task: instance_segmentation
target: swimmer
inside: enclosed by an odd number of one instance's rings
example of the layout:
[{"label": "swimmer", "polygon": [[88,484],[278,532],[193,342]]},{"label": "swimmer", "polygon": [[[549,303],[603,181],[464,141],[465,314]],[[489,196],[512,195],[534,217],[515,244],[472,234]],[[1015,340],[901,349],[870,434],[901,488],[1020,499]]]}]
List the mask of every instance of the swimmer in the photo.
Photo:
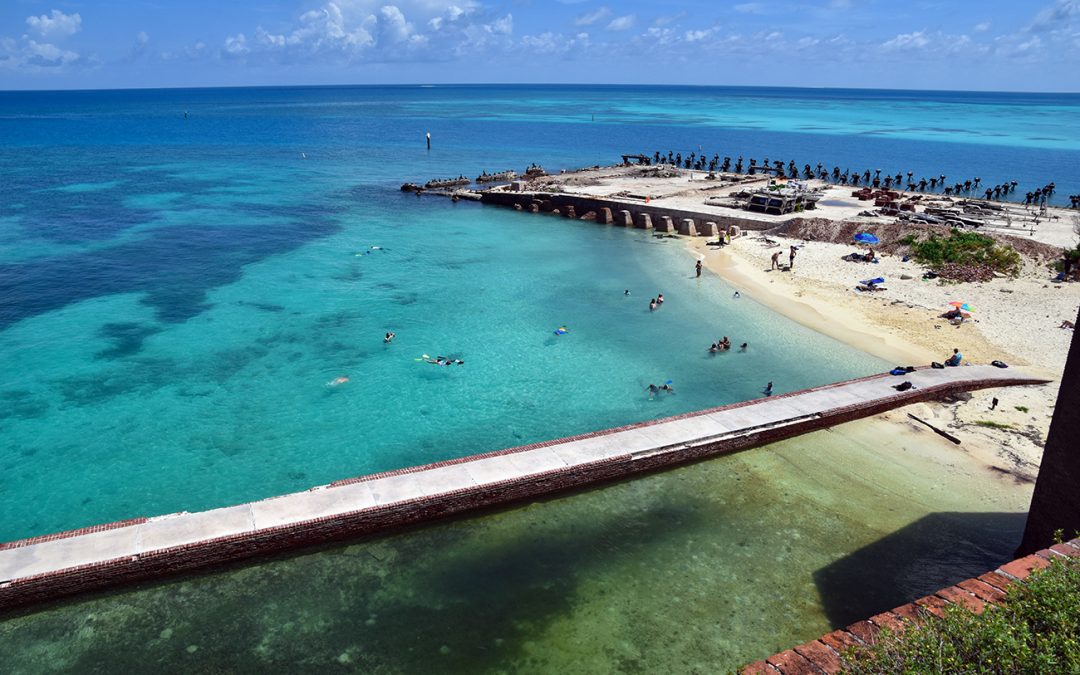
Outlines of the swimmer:
[{"label": "swimmer", "polygon": [[658,304],[655,298],[650,301],[649,309],[652,311],[656,310],[658,306]]},{"label": "swimmer", "polygon": [[665,391],[669,393],[675,393],[672,386],[672,381],[670,380],[662,385],[657,385],[650,383],[646,388],[650,393],[650,400],[655,395],[662,391]]},{"label": "swimmer", "polygon": [[719,347],[717,343],[713,343],[709,348],[708,351],[711,353],[716,353],[719,351]]},{"label": "swimmer", "polygon": [[769,381],[767,385],[763,392],[765,396],[771,396],[773,388],[773,382]]},{"label": "swimmer", "polygon": [[746,351],[748,347],[748,343],[742,343],[739,350],[740,352],[744,352]]},{"label": "swimmer", "polygon": [[392,341],[396,336],[396,334],[392,332],[387,332],[385,335],[384,340],[384,344],[387,344],[392,342]]},{"label": "swimmer", "polygon": [[624,292],[624,296],[630,296],[631,294],[630,290],[628,289],[627,288]]},{"label": "swimmer", "polygon": [[739,291],[735,291],[732,297],[734,298],[732,299],[737,299],[741,298]]},{"label": "swimmer", "polygon": [[663,304],[664,300],[663,294],[659,292],[656,301],[658,305]]},{"label": "swimmer", "polygon": [[349,382],[349,377],[341,376],[327,383],[327,386],[331,387],[335,387],[345,383]]}]

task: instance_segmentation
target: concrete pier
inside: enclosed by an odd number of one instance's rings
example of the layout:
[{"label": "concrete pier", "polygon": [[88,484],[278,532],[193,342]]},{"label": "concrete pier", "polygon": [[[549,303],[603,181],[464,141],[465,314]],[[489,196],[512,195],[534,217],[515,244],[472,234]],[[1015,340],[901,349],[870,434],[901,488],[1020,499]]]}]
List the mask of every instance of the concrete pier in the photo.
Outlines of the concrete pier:
[{"label": "concrete pier", "polygon": [[[339,481],[302,492],[209,511],[141,518],[0,544],[0,610],[123,583],[153,578],[344,538],[361,536],[582,487],[754,447],[914,403],[974,389],[1046,382],[1013,369],[972,366],[939,370],[924,368],[900,377],[878,375],[638,424],[427,465]],[[915,386],[901,393],[892,386],[906,379]]]},{"label": "concrete pier", "polygon": [[675,230],[672,218],[665,215],[660,218],[660,222],[655,227],[656,232],[671,233],[675,231]]},{"label": "concrete pier", "polygon": [[705,222],[699,234],[702,236],[711,237],[717,237],[719,233],[717,223],[711,221]]},{"label": "concrete pier", "polygon": [[641,229],[648,230],[653,228],[652,220],[650,214],[646,213],[639,213],[636,228]]},{"label": "concrete pier", "polygon": [[624,227],[632,228],[634,224],[633,220],[633,216],[629,210],[620,210],[619,213],[619,217],[618,224]]},{"label": "concrete pier", "polygon": [[680,235],[691,236],[697,236],[697,232],[694,219],[688,219],[681,220],[678,231]]},{"label": "concrete pier", "polygon": [[613,223],[613,218],[611,209],[606,207],[602,207],[599,212],[599,222],[602,224],[609,224]]}]

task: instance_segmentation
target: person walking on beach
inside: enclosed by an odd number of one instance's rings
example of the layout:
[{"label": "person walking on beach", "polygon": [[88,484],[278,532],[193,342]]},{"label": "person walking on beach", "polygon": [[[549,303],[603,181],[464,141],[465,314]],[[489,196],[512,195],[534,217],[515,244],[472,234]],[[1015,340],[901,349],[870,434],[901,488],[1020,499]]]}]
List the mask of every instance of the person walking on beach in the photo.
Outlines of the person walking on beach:
[{"label": "person walking on beach", "polygon": [[772,269],[779,269],[779,262],[780,250],[773,253],[771,259],[772,265]]},{"label": "person walking on beach", "polygon": [[789,270],[793,268],[794,260],[796,256],[797,249],[794,245],[790,247],[789,258]]},{"label": "person walking on beach", "polygon": [[696,272],[696,277],[700,277],[702,272],[702,263],[700,259],[698,259],[695,266]]}]

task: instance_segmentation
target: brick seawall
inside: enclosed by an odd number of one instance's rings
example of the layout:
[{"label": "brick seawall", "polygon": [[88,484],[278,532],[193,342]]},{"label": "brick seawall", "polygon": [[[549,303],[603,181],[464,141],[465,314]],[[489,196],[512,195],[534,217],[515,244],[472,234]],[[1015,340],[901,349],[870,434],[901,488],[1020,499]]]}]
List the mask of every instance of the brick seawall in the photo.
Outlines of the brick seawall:
[{"label": "brick seawall", "polygon": [[891,388],[900,378],[878,375],[628,426],[426,465],[339,481],[302,492],[204,512],[134,519],[0,545],[0,610],[124,583],[145,580],[332,541],[363,536],[593,485],[763,445],[914,403],[981,388],[1044,383],[1014,370],[973,366],[943,370],[922,369],[907,376],[917,387],[901,393]]},{"label": "brick seawall", "polygon": [[998,602],[1005,598],[1011,585],[1026,578],[1035,570],[1046,568],[1054,557],[1080,558],[1080,538],[1059,544],[1005,564],[995,570],[961,582],[914,601],[875,615],[823,636],[743,667],[740,671],[743,675],[830,675],[843,672],[842,654],[846,649],[873,646],[881,630],[886,628],[895,633],[920,625],[936,616],[941,617],[947,605],[959,605],[980,614],[987,605]]}]

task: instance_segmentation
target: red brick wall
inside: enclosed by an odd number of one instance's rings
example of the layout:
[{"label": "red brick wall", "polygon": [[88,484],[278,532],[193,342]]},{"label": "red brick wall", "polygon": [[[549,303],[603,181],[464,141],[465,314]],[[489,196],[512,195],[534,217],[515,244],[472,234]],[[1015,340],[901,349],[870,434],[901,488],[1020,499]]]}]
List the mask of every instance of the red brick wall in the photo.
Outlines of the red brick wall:
[{"label": "red brick wall", "polygon": [[840,654],[847,648],[873,645],[881,628],[888,628],[894,632],[901,632],[911,626],[919,625],[935,616],[942,615],[944,607],[950,604],[962,605],[980,614],[988,603],[998,602],[1005,597],[1011,584],[1030,575],[1033,570],[1045,568],[1054,557],[1060,556],[1080,559],[1080,539],[1075,539],[1011,562],[976,578],[966,580],[930,595],[827,634],[818,639],[797,646],[743,667],[739,672],[749,675],[778,675],[829,674],[842,672]]}]

